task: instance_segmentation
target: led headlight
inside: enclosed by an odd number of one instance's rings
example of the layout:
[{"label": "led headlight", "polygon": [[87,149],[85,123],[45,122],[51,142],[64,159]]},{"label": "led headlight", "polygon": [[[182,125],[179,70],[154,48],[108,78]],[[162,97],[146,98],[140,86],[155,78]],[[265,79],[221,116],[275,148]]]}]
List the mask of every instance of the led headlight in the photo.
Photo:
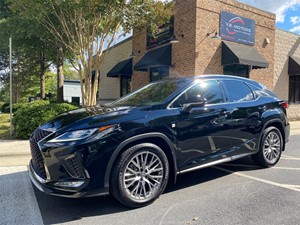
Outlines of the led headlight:
[{"label": "led headlight", "polygon": [[79,130],[71,131],[64,133],[61,135],[47,142],[51,143],[60,142],[76,141],[84,139],[89,137],[97,132],[99,134],[97,137],[98,139],[104,136],[114,130],[114,127],[117,125],[113,124],[115,125],[109,125],[98,128],[88,129]]},{"label": "led headlight", "polygon": [[51,143],[58,142],[75,141],[84,139],[90,136],[95,133],[98,129],[99,128],[93,128],[95,129],[91,129],[79,130],[67,132],[49,141]]}]

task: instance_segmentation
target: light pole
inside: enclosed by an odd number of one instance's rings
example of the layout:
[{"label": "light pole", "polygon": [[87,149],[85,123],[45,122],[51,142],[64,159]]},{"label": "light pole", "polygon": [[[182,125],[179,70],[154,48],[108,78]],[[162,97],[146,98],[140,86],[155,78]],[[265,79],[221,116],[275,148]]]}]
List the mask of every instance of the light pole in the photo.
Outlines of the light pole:
[{"label": "light pole", "polygon": [[10,36],[9,41],[9,53],[10,69],[10,137],[12,137],[12,40]]}]

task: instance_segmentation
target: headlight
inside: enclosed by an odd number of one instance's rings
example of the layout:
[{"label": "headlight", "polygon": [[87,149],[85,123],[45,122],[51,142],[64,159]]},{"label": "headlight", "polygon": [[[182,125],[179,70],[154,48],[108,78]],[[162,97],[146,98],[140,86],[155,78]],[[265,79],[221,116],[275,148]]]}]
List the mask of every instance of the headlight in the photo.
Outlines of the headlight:
[{"label": "headlight", "polygon": [[75,141],[84,139],[90,136],[95,133],[98,129],[99,128],[93,128],[95,129],[91,129],[79,130],[67,132],[49,141],[51,143],[58,142]]},{"label": "headlight", "polygon": [[89,137],[97,132],[98,132],[99,135],[96,137],[100,138],[104,136],[114,130],[114,127],[117,125],[113,124],[115,125],[109,125],[98,128],[89,129],[79,130],[67,132],[47,142],[51,143],[60,142],[76,141],[84,139]]}]

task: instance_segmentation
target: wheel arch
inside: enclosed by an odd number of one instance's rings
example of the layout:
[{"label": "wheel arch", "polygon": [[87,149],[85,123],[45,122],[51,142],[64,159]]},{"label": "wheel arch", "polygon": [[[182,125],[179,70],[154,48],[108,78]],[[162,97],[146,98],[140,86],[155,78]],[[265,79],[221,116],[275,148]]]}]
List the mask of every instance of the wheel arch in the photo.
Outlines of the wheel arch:
[{"label": "wheel arch", "polygon": [[147,133],[135,136],[128,139],[120,143],[113,153],[107,165],[105,173],[104,181],[104,185],[107,189],[109,186],[110,180],[112,167],[118,158],[120,154],[126,150],[127,149],[135,145],[142,143],[150,143],[154,144],[158,146],[163,150],[166,155],[168,159],[170,170],[170,175],[169,177],[171,181],[176,182],[177,171],[177,167],[176,158],[174,147],[170,139],[165,135],[161,133],[155,132],[151,133]]},{"label": "wheel arch", "polygon": [[[285,149],[285,134],[283,122],[278,118],[274,119],[272,119],[266,122],[263,127],[263,130],[267,129],[267,128],[272,126],[277,128],[280,132],[282,136],[283,143],[283,147],[282,151],[286,150]],[[261,134],[260,141],[262,137],[262,136]]]}]

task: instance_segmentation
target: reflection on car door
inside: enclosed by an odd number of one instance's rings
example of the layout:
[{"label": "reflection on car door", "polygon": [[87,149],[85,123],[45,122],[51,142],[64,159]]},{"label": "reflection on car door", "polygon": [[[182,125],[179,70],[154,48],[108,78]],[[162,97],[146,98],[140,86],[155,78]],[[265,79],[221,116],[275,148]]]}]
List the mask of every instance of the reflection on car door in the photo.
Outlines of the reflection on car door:
[{"label": "reflection on car door", "polygon": [[[185,92],[173,103],[174,111],[177,116],[177,121],[174,128],[177,144],[176,142],[179,151],[177,157],[179,170],[182,170],[194,167],[205,163],[226,157],[232,146],[232,142],[230,140],[230,126],[232,109],[225,103],[224,93],[218,81],[214,80],[207,80],[196,84]],[[202,107],[193,108],[190,113],[183,112],[181,107],[186,103],[190,103],[189,98],[195,95],[199,95],[207,99],[207,103]]]}]

